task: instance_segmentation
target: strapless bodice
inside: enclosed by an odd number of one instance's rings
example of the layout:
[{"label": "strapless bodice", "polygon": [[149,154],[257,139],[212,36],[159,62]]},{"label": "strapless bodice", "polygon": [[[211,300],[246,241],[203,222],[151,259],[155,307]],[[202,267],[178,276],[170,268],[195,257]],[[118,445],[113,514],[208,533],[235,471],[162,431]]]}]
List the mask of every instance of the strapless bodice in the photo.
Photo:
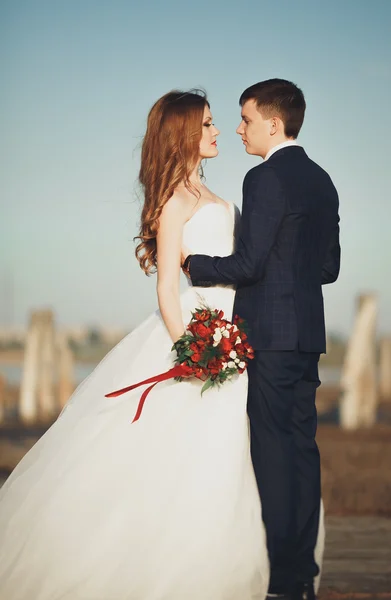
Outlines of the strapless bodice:
[{"label": "strapless bodice", "polygon": [[[234,245],[235,211],[234,204],[209,203],[200,208],[185,225],[183,235],[183,245],[190,250],[192,254],[204,254],[212,256],[227,256],[233,253]],[[187,278],[190,290],[181,297],[182,307],[187,318],[191,310],[202,305],[223,310],[226,318],[231,319],[235,291],[232,286],[221,285],[210,287],[193,287],[191,281]]]},{"label": "strapless bodice", "polygon": [[220,203],[208,203],[198,210],[185,225],[184,229],[183,238],[184,245],[190,250],[192,254],[206,254],[212,256],[226,256],[231,254],[233,250],[234,238],[234,206],[231,202],[228,206]]}]

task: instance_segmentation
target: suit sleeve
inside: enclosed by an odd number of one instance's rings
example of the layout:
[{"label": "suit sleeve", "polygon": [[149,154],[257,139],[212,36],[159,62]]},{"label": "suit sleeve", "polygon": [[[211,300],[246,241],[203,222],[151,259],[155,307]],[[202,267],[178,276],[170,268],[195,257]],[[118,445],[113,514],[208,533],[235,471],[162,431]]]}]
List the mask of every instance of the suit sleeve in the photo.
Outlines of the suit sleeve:
[{"label": "suit sleeve", "polygon": [[279,181],[273,169],[265,165],[261,165],[248,173],[243,183],[243,208],[240,235],[235,253],[224,258],[201,255],[192,256],[190,262],[190,274],[193,284],[197,286],[208,286],[220,284],[248,285],[262,278],[269,253],[275,241],[280,227],[286,213],[286,200]]},{"label": "suit sleeve", "polygon": [[335,190],[336,196],[337,208],[336,221],[331,235],[327,253],[322,270],[322,285],[332,283],[336,281],[338,277],[340,269],[340,263],[341,251],[339,237],[340,230],[339,223],[340,219],[338,213],[338,206],[339,204],[337,192]]}]

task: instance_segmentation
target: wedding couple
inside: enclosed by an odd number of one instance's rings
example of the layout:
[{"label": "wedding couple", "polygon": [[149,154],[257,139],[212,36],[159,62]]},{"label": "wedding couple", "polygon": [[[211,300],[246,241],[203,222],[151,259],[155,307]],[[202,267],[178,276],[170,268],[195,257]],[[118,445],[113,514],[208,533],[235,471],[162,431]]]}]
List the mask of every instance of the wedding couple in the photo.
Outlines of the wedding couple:
[{"label": "wedding couple", "polygon": [[[243,187],[243,213],[239,224],[238,210],[212,193],[202,182],[201,160],[217,156],[217,135],[207,99],[200,93],[169,92],[151,108],[142,149],[140,177],[145,199],[142,213],[140,241],[135,254],[147,275],[156,267],[159,310],[123,339],[76,390],[58,419],[18,465],[0,492],[0,600],[262,600],[266,597],[312,600],[318,583],[324,543],[324,526],[321,512],[319,452],[315,441],[316,423],[315,393],[318,386],[318,358],[325,348],[322,284],[337,280],[340,258],[337,193],[327,173],[310,160],[296,141],[304,118],[305,101],[301,90],[287,80],[273,79],[252,85],[240,96],[241,122],[237,130],[248,152],[265,160],[247,173]],[[160,383],[150,394],[139,421],[131,424],[141,393],[138,389],[113,399],[105,398],[106,393],[168,370],[173,363],[172,343],[181,336],[193,310],[203,304],[223,310],[227,318],[236,313],[248,321],[255,357],[244,374],[218,388],[209,389],[201,398],[202,381],[193,379]],[[178,291],[182,256],[190,284],[183,294]]]}]

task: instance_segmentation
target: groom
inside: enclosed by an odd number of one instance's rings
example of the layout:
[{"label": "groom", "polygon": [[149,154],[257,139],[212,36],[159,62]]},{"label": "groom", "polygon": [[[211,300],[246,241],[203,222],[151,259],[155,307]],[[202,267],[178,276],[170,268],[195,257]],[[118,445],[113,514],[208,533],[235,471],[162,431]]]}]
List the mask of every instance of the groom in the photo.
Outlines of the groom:
[{"label": "groom", "polygon": [[251,454],[262,504],[271,570],[268,596],[296,600],[315,599],[313,581],[319,570],[314,558],[320,510],[320,459],[315,437],[317,422],[315,402],[316,389],[319,385],[318,364],[320,353],[325,352],[325,332],[322,285],[337,280],[340,264],[338,195],[329,175],[309,158],[296,140],[303,122],[306,104],[302,91],[290,81],[272,79],[255,84],[244,91],[240,99],[242,121],[237,129],[248,154],[261,156],[265,161],[248,172],[243,183],[243,202],[240,238],[235,253],[225,258],[197,255],[189,255],[182,265],[195,286],[229,284],[237,286],[234,312],[246,320],[250,327],[249,341],[255,349],[255,358],[249,364],[248,410],[251,432]]}]

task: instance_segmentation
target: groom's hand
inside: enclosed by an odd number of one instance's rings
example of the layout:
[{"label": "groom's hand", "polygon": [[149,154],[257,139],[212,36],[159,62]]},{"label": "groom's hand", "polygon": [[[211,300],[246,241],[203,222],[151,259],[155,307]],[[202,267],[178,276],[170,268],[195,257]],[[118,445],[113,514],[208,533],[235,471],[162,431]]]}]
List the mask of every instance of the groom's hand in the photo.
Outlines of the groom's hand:
[{"label": "groom's hand", "polygon": [[181,264],[182,270],[187,277],[190,277],[189,266],[189,260],[188,260],[191,255],[190,250],[186,247],[182,247],[181,254]]}]

